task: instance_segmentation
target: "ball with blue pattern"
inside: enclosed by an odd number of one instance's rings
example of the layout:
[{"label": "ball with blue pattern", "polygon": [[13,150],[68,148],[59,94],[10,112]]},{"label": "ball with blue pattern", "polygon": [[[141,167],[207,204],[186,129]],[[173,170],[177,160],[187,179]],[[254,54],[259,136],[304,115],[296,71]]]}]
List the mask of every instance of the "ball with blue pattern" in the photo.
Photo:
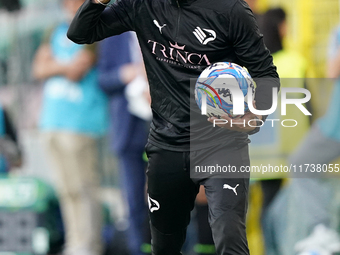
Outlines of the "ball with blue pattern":
[{"label": "ball with blue pattern", "polygon": [[248,71],[244,68],[237,64],[228,62],[218,62],[206,68],[201,74],[197,80],[195,86],[195,101],[201,110],[203,96],[206,96],[207,100],[207,115],[210,117],[214,117],[221,118],[222,115],[227,115],[232,118],[241,117],[241,115],[233,115],[233,96],[231,90],[238,89],[242,91],[244,103],[244,108],[245,112],[249,111],[248,102],[248,87],[252,93],[251,97],[253,100],[254,96],[255,84]]}]

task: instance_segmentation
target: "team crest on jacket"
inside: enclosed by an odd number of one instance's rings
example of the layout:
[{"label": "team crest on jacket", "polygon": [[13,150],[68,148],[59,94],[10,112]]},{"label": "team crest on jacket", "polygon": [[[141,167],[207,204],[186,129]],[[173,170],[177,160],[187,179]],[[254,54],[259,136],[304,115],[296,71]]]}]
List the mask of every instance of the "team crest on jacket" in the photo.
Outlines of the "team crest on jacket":
[{"label": "team crest on jacket", "polygon": [[215,31],[211,29],[207,29],[203,28],[203,29],[198,26],[197,26],[193,32],[193,33],[201,44],[205,45],[212,41],[214,41],[216,38],[216,33]]}]

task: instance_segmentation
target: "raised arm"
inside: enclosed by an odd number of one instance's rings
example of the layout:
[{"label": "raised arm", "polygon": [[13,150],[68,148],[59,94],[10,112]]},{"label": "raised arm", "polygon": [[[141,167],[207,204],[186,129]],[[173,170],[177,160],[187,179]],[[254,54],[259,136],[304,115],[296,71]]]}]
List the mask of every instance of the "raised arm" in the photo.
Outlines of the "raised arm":
[{"label": "raised arm", "polygon": [[[67,33],[68,38],[74,42],[80,44],[90,44],[108,37],[111,36],[120,34],[124,32],[134,30],[134,16],[136,1],[130,0],[118,0],[113,4],[106,7],[98,2],[97,0],[86,0],[80,8],[74,18]],[[101,0],[102,4],[108,2],[108,0]]]}]

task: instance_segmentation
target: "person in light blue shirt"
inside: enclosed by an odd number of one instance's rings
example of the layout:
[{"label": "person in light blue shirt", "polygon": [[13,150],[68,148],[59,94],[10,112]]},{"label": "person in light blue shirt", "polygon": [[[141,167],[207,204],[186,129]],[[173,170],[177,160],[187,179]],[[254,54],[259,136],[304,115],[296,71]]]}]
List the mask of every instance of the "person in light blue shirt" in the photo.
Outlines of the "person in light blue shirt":
[{"label": "person in light blue shirt", "polygon": [[[98,88],[97,81],[98,77],[96,68],[91,68],[78,80],[73,80],[65,76],[60,75],[49,77],[45,83],[43,107],[40,124],[41,129],[45,131],[56,130],[66,130],[84,134],[94,137],[104,135],[107,125],[107,97]],[[51,51],[57,62],[64,63],[72,62],[75,57],[80,51],[84,50],[84,46],[75,44],[69,41],[65,35],[68,28],[68,23],[63,23],[56,28],[52,34],[50,40],[50,45]]]},{"label": "person in light blue shirt", "polygon": [[64,9],[69,19],[57,26],[38,49],[33,65],[33,73],[36,78],[44,81],[43,101],[40,122],[40,128],[43,134],[47,152],[55,169],[56,187],[59,195],[66,232],[66,242],[64,254],[71,255],[101,255],[103,248],[101,235],[102,225],[102,214],[100,202],[98,198],[99,184],[97,139],[106,133],[108,118],[107,99],[103,92],[98,88],[98,78],[96,66],[96,45],[85,46],[76,44],[70,41],[66,36],[70,21],[84,0],[63,0]]}]

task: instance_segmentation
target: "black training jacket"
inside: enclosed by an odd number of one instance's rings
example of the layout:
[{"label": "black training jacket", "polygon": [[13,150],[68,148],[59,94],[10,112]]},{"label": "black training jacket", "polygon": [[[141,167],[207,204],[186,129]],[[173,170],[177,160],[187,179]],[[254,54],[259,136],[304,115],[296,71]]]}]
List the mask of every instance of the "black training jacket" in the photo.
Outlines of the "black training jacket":
[{"label": "black training jacket", "polygon": [[230,143],[237,141],[236,145],[248,141],[247,134],[219,128],[213,128],[211,123],[207,122],[205,116],[201,116],[198,107],[194,104],[190,105],[190,96],[194,92],[190,87],[190,79],[197,79],[201,72],[212,63],[224,61],[233,62],[246,67],[257,84],[255,99],[257,108],[261,110],[270,108],[272,101],[272,87],[279,87],[279,79],[269,51],[265,46],[252,12],[246,3],[242,0],[119,0],[106,8],[102,5],[92,3],[91,0],[86,0],[72,22],[67,35],[72,41],[79,44],[90,43],[128,31],[135,31],[137,35],[142,52],[149,82],[152,101],[153,118],[148,142],[165,149],[179,151],[186,151],[190,149],[190,145],[196,145],[195,149],[208,147],[221,142]]}]

